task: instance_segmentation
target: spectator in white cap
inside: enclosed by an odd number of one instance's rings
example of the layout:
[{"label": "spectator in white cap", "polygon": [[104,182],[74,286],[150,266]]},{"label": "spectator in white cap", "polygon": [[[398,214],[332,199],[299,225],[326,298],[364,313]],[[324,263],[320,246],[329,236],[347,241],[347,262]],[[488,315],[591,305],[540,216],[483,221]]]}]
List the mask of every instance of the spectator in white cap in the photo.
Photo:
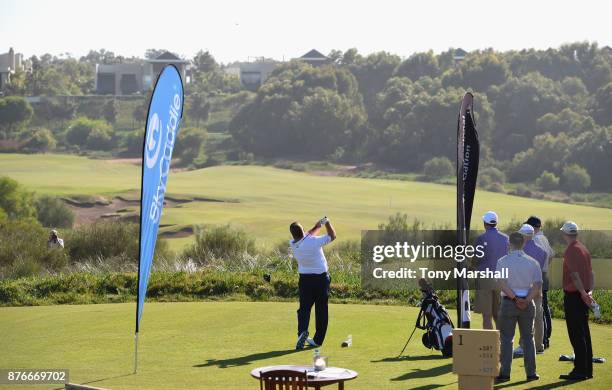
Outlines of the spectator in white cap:
[{"label": "spectator in white cap", "polygon": [[[476,239],[475,246],[482,246],[484,254],[482,258],[475,258],[477,270],[482,271],[490,270],[495,271],[499,259],[507,254],[509,250],[509,240],[507,235],[498,231],[497,227],[498,217],[494,211],[489,211],[482,216],[485,232]],[[483,314],[483,329],[493,329],[493,322],[497,323],[497,318],[500,307],[500,292],[499,287],[494,279],[481,278],[476,280],[475,303],[475,312]]]},{"label": "spectator in white cap", "polygon": [[595,303],[591,295],[594,285],[594,277],[591,262],[591,256],[588,250],[577,238],[579,230],[578,225],[571,221],[566,221],[560,229],[563,234],[563,238],[568,245],[564,253],[563,272],[564,307],[565,317],[568,333],[574,352],[574,368],[570,373],[560,376],[560,379],[569,380],[583,380],[593,377],[592,356],[593,358],[592,346],[588,321],[589,310]]},{"label": "spectator in white cap", "polygon": [[64,243],[63,239],[59,238],[57,230],[53,229],[55,230],[51,230],[47,245],[48,245],[48,248],[64,248]]},{"label": "spectator in white cap", "polygon": [[[533,238],[535,235],[535,230],[530,224],[523,224],[518,231],[523,237],[524,243],[523,252],[538,262],[541,272],[542,272],[548,257],[547,253],[534,242]],[[543,342],[544,338],[544,325],[542,299],[541,295],[537,295],[534,299],[535,308],[534,329],[534,337],[536,353],[540,354],[544,352],[544,346]],[[518,347],[514,350],[514,354],[521,356],[523,353],[523,343],[521,339]]]}]

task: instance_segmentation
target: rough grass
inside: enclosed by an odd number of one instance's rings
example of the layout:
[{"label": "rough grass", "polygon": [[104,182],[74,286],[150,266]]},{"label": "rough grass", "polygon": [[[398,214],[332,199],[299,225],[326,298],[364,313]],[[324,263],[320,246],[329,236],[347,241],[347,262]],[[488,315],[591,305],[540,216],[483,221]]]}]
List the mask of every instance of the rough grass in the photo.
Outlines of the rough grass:
[{"label": "rough grass", "polygon": [[[163,301],[247,300],[254,301],[274,301],[293,300],[298,297],[297,274],[290,272],[272,272],[262,269],[250,272],[229,272],[225,270],[208,269],[195,272],[152,272],[147,291],[147,299],[151,301]],[[105,272],[91,273],[83,272],[50,276],[0,280],[0,306],[16,306],[128,302],[135,301],[138,275],[134,272]],[[358,274],[347,272],[332,272],[331,301],[339,303],[365,303],[402,305],[407,303],[416,306],[422,297],[418,290],[387,291],[364,290],[361,286]],[[601,307],[602,318],[598,322],[612,324],[612,294],[606,290],[595,290],[594,297]],[[549,304],[554,318],[563,318],[563,293],[559,290],[550,290],[549,295]],[[441,290],[437,292],[441,302],[449,308],[455,307],[456,292]],[[271,282],[264,281],[264,274],[271,275]]]},{"label": "rough grass", "polygon": [[[113,389],[167,389],[171,388],[236,389],[255,389],[259,386],[249,373],[257,367],[279,364],[310,364],[313,350],[294,351],[296,302],[284,303],[207,302],[191,303],[149,303],[145,306],[140,337],[138,374],[133,374],[134,341],[133,337],[135,304],[0,308],[0,329],[2,350],[11,352],[0,354],[0,367],[48,367],[69,368],[72,382]],[[406,351],[407,358],[396,358],[414,324],[418,309],[395,306],[331,305],[329,331],[321,353],[329,358],[330,365],[355,369],[360,377],[346,384],[349,389],[457,389],[457,378],[452,372],[452,360],[441,358],[440,353],[425,349],[420,342],[421,331],[417,332]],[[512,382],[502,387],[513,389],[549,389],[562,386],[566,389],[609,389],[612,382],[612,371],[606,368],[609,363],[595,365],[594,378],[585,383],[559,383],[558,375],[571,370],[571,363],[557,361],[559,354],[572,353],[563,321],[555,321],[551,347],[545,354],[537,356],[537,370],[541,377],[540,382],[525,384],[522,359],[513,360]],[[610,359],[609,344],[612,340],[612,326],[592,325],[594,354]],[[349,334],[353,335],[353,347],[341,349],[340,342]],[[33,386],[19,385],[20,389],[56,388],[59,386]],[[475,316],[474,323],[479,324],[481,319]]]},{"label": "rough grass", "polygon": [[[170,196],[180,196],[232,200],[232,202],[216,202],[196,201],[165,210],[161,223],[165,225],[224,224],[230,223],[242,227],[261,242],[269,246],[288,236],[287,227],[292,220],[299,220],[308,226],[323,215],[328,215],[335,225],[341,239],[358,239],[362,230],[374,229],[390,215],[401,212],[429,224],[446,224],[453,226],[455,218],[455,186],[419,182],[322,176],[262,166],[218,166],[194,171],[173,172],[167,184]],[[0,175],[8,175],[40,193],[59,195],[113,195],[137,191],[140,185],[140,167],[127,163],[62,155],[32,155],[4,154],[0,157]],[[524,220],[529,214],[536,214],[545,219],[572,219],[584,228],[597,229],[612,229],[612,209],[607,209],[537,200],[483,191],[479,190],[476,196],[474,214],[475,227],[479,227],[478,216],[490,209],[496,210],[504,223],[511,220]]]}]

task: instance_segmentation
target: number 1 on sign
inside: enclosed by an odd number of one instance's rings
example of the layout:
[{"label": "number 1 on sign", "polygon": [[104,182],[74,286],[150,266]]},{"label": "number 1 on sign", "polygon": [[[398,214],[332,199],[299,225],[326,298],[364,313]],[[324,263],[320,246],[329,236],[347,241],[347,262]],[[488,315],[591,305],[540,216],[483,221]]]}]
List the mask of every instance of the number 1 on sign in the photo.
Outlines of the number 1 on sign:
[{"label": "number 1 on sign", "polygon": [[462,335],[459,335],[459,344],[457,345],[463,345],[462,340]]}]

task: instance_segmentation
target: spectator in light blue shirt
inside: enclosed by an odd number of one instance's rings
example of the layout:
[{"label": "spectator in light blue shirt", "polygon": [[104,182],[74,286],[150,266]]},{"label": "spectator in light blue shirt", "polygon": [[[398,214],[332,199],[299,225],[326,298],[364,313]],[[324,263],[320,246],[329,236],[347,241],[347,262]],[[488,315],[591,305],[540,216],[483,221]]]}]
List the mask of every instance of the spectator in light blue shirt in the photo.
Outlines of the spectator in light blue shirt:
[{"label": "spectator in light blue shirt", "polygon": [[[533,238],[535,234],[535,229],[530,224],[523,224],[518,232],[523,235],[525,244],[523,250],[526,254],[536,260],[540,266],[541,271],[543,271],[548,260],[548,255],[546,251],[536,244]],[[534,323],[534,337],[536,352],[540,354],[544,352],[544,319],[542,301],[541,295],[533,299],[536,307]],[[515,355],[522,355],[522,343],[515,351]]]},{"label": "spectator in light blue shirt", "polygon": [[540,218],[536,216],[530,216],[526,222],[524,222],[534,227],[535,234],[533,240],[536,244],[546,251],[548,255],[548,259],[543,268],[542,302],[544,321],[544,348],[547,349],[550,345],[550,340],[552,333],[552,320],[547,294],[549,287],[549,280],[548,275],[552,259],[555,255],[555,251],[551,246],[547,238],[542,231],[542,222]]},{"label": "spectator in light blue shirt", "polygon": [[[484,271],[488,270],[495,271],[499,259],[508,254],[509,248],[509,240],[507,235],[498,231],[497,227],[498,217],[495,212],[489,211],[483,217],[485,232],[476,239],[475,246],[480,246],[483,248],[484,256],[475,258],[475,268],[480,271]],[[475,304],[475,312],[483,314],[483,329],[493,329],[493,321],[497,322],[497,318],[500,306],[500,292],[494,279],[476,279]]]}]

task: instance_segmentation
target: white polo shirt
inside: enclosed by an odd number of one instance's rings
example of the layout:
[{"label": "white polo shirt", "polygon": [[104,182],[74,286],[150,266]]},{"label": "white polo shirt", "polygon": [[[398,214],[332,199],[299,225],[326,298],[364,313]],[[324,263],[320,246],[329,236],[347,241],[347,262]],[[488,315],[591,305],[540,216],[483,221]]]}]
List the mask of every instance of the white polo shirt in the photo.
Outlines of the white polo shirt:
[{"label": "white polo shirt", "polygon": [[[498,260],[496,270],[500,272],[507,267],[507,274],[506,283],[507,287],[513,290],[514,294],[520,297],[526,297],[534,283],[542,283],[542,272],[539,263],[534,259],[521,250],[511,250],[509,254],[503,257]],[[502,290],[501,292],[502,297],[506,295]]]},{"label": "white polo shirt", "polygon": [[292,240],[289,242],[294,256],[298,263],[298,272],[301,274],[321,274],[328,271],[328,266],[322,247],[332,241],[330,235],[316,236],[309,235],[304,238],[295,242]]}]

